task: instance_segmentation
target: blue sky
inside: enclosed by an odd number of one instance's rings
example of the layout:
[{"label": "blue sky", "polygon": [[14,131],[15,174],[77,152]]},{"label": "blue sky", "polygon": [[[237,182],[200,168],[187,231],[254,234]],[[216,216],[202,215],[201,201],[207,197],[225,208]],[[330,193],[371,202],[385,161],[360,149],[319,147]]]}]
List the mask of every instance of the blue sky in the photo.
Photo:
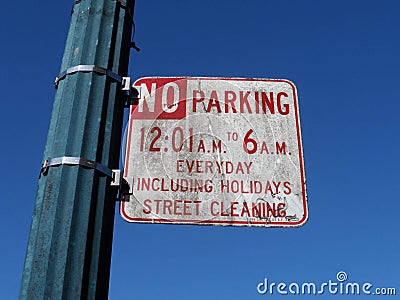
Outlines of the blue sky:
[{"label": "blue sky", "polygon": [[[350,282],[371,282],[376,287],[395,287],[400,294],[399,225],[400,196],[399,171],[399,112],[400,106],[398,90],[400,75],[400,2],[396,1],[246,1],[145,1],[137,0],[135,13],[136,29],[135,41],[142,50],[138,53],[132,51],[129,72],[134,79],[146,76],[200,76],[266,78],[282,78],[292,80],[298,88],[308,195],[309,221],[301,228],[246,228],[201,226],[128,224],[116,213],[109,299],[283,299],[290,296],[257,294],[257,284],[267,278],[272,282],[324,282],[335,279],[338,271],[346,271]],[[20,3],[6,1],[3,5],[4,14],[0,21],[2,35],[0,83],[3,92],[0,113],[2,173],[0,182],[1,200],[0,294],[2,299],[15,299],[18,295],[37,183],[54,95],[53,81],[59,71],[73,1],[45,1]],[[358,296],[335,295],[339,299],[352,299]],[[368,296],[372,299],[397,298],[392,296]],[[296,296],[303,299],[326,298],[321,296]]]}]

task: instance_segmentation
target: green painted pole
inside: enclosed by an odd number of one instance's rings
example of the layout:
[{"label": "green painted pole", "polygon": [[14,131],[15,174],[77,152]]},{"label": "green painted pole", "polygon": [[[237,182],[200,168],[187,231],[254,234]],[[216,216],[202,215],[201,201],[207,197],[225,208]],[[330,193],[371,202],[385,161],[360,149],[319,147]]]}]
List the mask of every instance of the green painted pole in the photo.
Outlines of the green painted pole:
[{"label": "green painted pole", "polygon": [[[108,299],[108,294],[115,206],[117,188],[110,186],[111,178],[97,170],[80,165],[63,165],[48,167],[48,171],[40,176],[20,291],[20,299]],[[104,74],[89,71],[71,73],[59,80],[54,103],[44,155],[44,160],[68,156],[94,161],[110,169],[118,168],[124,105],[124,96],[119,82]],[[60,72],[79,65],[94,65],[123,76],[127,75],[132,28],[134,0],[75,0],[71,21]]]}]

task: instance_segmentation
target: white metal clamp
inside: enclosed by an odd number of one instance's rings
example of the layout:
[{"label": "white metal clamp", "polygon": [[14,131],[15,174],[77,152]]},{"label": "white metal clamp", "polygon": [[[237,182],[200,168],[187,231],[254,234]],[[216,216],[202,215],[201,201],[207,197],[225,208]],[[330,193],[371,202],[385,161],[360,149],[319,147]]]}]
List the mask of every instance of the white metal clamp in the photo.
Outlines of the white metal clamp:
[{"label": "white metal clamp", "polygon": [[122,83],[123,77],[116,73],[105,68],[96,66],[94,65],[76,65],[78,66],[71,67],[64,71],[59,74],[56,78],[54,84],[56,89],[57,88],[58,88],[59,81],[64,79],[67,75],[70,75],[79,72],[93,72],[98,74],[105,75],[121,83]]},{"label": "white metal clamp", "polygon": [[140,97],[140,87],[134,87],[131,83],[131,78],[122,76],[116,73],[105,68],[92,65],[79,65],[77,66],[71,67],[64,71],[59,74],[56,78],[54,84],[56,89],[57,89],[60,81],[64,79],[68,75],[70,75],[79,72],[92,72],[103,75],[107,76],[120,83],[121,83],[121,90],[126,92],[127,95],[126,100],[125,107],[128,107],[133,104],[137,104],[137,102]]},{"label": "white metal clamp", "polygon": [[49,167],[56,167],[62,165],[78,165],[83,167],[92,169],[96,170],[112,179],[110,185],[119,187],[120,195],[120,199],[123,199],[125,194],[129,194],[130,188],[128,182],[122,177],[122,173],[120,169],[110,169],[101,164],[94,161],[90,160],[80,157],[74,157],[64,156],[62,157],[52,158],[44,161],[42,165],[39,177],[40,178],[42,174],[46,176]]}]

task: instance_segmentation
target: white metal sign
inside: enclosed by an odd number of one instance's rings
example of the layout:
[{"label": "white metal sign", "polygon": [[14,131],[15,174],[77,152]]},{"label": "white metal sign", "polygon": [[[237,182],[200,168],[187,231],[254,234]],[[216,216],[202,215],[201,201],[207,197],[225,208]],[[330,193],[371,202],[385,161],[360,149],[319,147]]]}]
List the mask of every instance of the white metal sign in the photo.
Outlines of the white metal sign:
[{"label": "white metal sign", "polygon": [[230,78],[155,78],[141,78],[133,84],[141,90],[138,104],[131,107],[128,129],[124,177],[131,185],[131,195],[121,205],[121,216],[129,222],[201,224],[276,227],[293,227],[303,225],[308,217],[302,145],[296,87],[288,80]]}]

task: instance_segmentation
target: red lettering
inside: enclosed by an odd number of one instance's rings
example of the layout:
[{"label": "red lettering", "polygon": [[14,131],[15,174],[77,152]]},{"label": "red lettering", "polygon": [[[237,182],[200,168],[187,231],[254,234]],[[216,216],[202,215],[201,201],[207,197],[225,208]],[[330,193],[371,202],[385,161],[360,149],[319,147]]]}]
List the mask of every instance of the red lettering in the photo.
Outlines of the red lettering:
[{"label": "red lettering", "polygon": [[265,115],[266,113],[266,106],[268,106],[268,109],[271,114],[273,114],[275,113],[274,108],[274,96],[273,92],[270,92],[270,96],[269,99],[267,95],[265,92],[261,92],[262,102],[262,108]]},{"label": "red lettering", "polygon": [[284,193],[287,195],[291,194],[292,191],[290,186],[290,182],[284,182],[284,186],[285,188]]},{"label": "red lettering", "polygon": [[160,213],[159,209],[160,211],[160,202],[161,204],[162,200],[154,200],[154,201],[156,204],[156,212],[154,213],[159,214]]},{"label": "red lettering", "polygon": [[[249,192],[250,191],[246,190],[246,183],[243,181],[240,182],[241,188],[241,193],[244,194],[248,194]],[[250,183],[251,185],[251,182]]]},{"label": "red lettering", "polygon": [[239,173],[240,170],[241,174],[244,174],[244,171],[241,163],[239,162],[237,166],[236,173],[236,174],[240,174]]},{"label": "red lettering", "polygon": [[[200,90],[193,90],[192,105],[192,112],[198,112],[197,105],[202,103],[201,108],[208,113],[213,110],[219,113],[231,113],[266,114],[273,114],[278,113],[282,115],[288,115],[290,112],[290,106],[288,102],[290,98],[288,94],[284,91],[278,92],[261,90],[259,91],[240,91],[228,90],[224,91],[210,90],[205,92]],[[176,109],[169,105],[168,110]],[[180,86],[178,92],[180,93],[182,88]],[[146,101],[144,105],[149,105]],[[205,94],[209,92],[209,96]],[[175,88],[174,93],[177,88],[173,86]]]},{"label": "red lettering", "polygon": [[201,141],[199,142],[197,152],[205,152],[205,146],[203,140],[199,140]]},{"label": "red lettering", "polygon": [[271,208],[271,205],[268,201],[267,203],[267,217],[271,216],[270,215],[270,213],[275,217],[277,217],[276,205],[277,204],[273,203]]},{"label": "red lettering", "polygon": [[167,214],[166,213],[167,208],[170,215],[172,214],[172,210],[171,209],[173,204],[171,200],[164,200],[163,214]]},{"label": "red lettering", "polygon": [[225,167],[226,174],[230,174],[233,173],[233,168],[234,170],[233,163],[229,161],[228,160],[225,164],[226,168]]},{"label": "red lettering", "polygon": [[[277,100],[278,110],[281,115],[285,115],[289,114],[289,106],[288,104],[284,104],[282,105],[281,101],[281,97],[284,96],[284,97],[288,97],[288,95],[284,92],[279,92],[277,96]],[[281,108],[284,107],[284,110]]]},{"label": "red lettering", "polygon": [[186,215],[193,215],[190,212],[190,206],[188,204],[192,203],[191,202],[190,200],[185,200],[183,204],[184,205],[183,208],[183,214]]},{"label": "red lettering", "polygon": [[282,142],[281,146],[278,141],[277,143],[276,141],[276,153],[279,154],[286,154],[286,143],[284,142]]},{"label": "red lettering", "polygon": [[219,215],[224,216],[229,216],[229,213],[226,213],[225,209],[224,208],[224,202],[220,202],[221,211],[220,212],[221,214]]},{"label": "red lettering", "polygon": [[192,172],[194,165],[195,161],[191,161],[191,163],[187,160],[186,159],[186,163],[189,173],[193,173]]},{"label": "red lettering", "polygon": [[182,203],[182,200],[175,200],[174,203],[174,215],[182,215],[182,212],[178,212],[178,210],[182,207],[178,205],[180,204],[178,203]]},{"label": "red lettering", "polygon": [[225,113],[228,113],[229,111],[229,105],[231,106],[232,110],[233,113],[237,113],[237,111],[235,107],[234,103],[236,100],[236,96],[235,92],[231,91],[225,91]]},{"label": "red lettering", "polygon": [[232,180],[231,183],[231,192],[234,193],[238,193],[239,191],[239,182],[236,180]]},{"label": "red lettering", "polygon": [[248,97],[250,94],[250,92],[248,90],[244,95],[244,92],[242,91],[240,91],[240,112],[243,113],[244,113],[244,105],[246,105],[248,113],[251,114],[252,112],[250,105],[248,101]]},{"label": "red lettering", "polygon": [[278,194],[279,192],[279,187],[281,182],[277,182],[277,183],[273,181],[273,184],[275,188],[275,194]]},{"label": "red lettering", "polygon": [[261,205],[262,207],[261,203],[255,204],[256,203],[252,203],[252,216],[255,217],[263,217],[265,216],[261,215]]},{"label": "red lettering", "polygon": [[161,180],[158,178],[153,178],[152,183],[152,190],[154,191],[158,191],[159,189],[159,187],[155,185],[155,182],[159,182]]},{"label": "red lettering", "polygon": [[195,201],[194,201],[196,209],[196,215],[199,215],[199,203],[200,205],[201,201],[197,200]]},{"label": "red lettering", "polygon": [[149,201],[151,204],[151,200],[149,199],[146,199],[143,203],[145,207],[146,205],[147,210],[145,209],[143,209],[143,213],[146,214],[150,214],[151,212],[151,207],[149,203],[148,205]]},{"label": "red lettering", "polygon": [[186,104],[187,80],[183,79],[159,78],[155,80],[154,78],[144,78],[135,82],[135,86],[141,86],[141,96],[137,105],[132,106],[131,113],[131,119],[145,119],[149,120],[164,119],[178,120],[186,117]]},{"label": "red lettering", "polygon": [[230,215],[234,217],[238,217],[240,215],[237,213],[235,213],[236,208],[237,209],[236,205],[240,204],[237,202],[232,202],[230,207],[231,209],[231,213]]},{"label": "red lettering", "polygon": [[285,203],[279,203],[277,207],[277,209],[279,217],[283,217],[282,218],[286,216]]},{"label": "red lettering", "polygon": [[216,107],[218,113],[221,113],[221,109],[218,98],[217,94],[215,90],[214,89],[211,93],[208,105],[206,111],[207,113],[210,112],[212,107]]},{"label": "red lettering", "polygon": [[205,161],[205,173],[213,173],[212,169],[213,165],[213,162],[211,161]]},{"label": "red lettering", "polygon": [[218,212],[214,212],[214,206],[217,205],[217,207],[219,203],[215,201],[214,200],[211,204],[210,211],[211,209],[211,214],[214,216],[218,216],[219,214]]},{"label": "red lettering", "polygon": [[[142,178],[140,179],[139,177],[138,184],[138,190],[149,190],[150,188],[150,178],[144,179],[146,178]],[[141,186],[140,184],[141,182]]]},{"label": "red lettering", "polygon": [[224,180],[222,180],[220,181],[221,185],[221,192],[224,193],[224,192],[228,193],[230,192],[229,185],[229,181],[225,184],[224,185]]},{"label": "red lettering", "polygon": [[268,194],[268,191],[271,195],[273,193],[271,185],[269,181],[267,181],[265,189],[265,194]]},{"label": "red lettering", "polygon": [[203,102],[205,97],[204,92],[199,90],[194,90],[192,100],[193,98],[192,107],[192,111],[195,112],[197,111],[197,104]]},{"label": "red lettering", "polygon": [[169,191],[169,190],[165,185],[165,178],[162,178],[161,183],[161,191]]},{"label": "red lettering", "polygon": [[250,218],[250,214],[249,209],[247,203],[248,202],[243,202],[243,205],[241,213],[241,217],[243,217],[246,212],[248,218],[249,216]]},{"label": "red lettering", "polygon": [[203,173],[202,169],[202,165],[203,161],[196,161],[196,172],[199,173]]},{"label": "red lettering", "polygon": [[[142,212],[147,215],[152,213],[159,214],[180,216],[184,215],[186,216],[190,216],[194,214],[199,215],[200,205],[201,201],[197,200],[193,201],[189,200],[154,200],[146,199],[143,203],[144,208],[143,208]],[[217,204],[219,202],[214,202]]]}]

